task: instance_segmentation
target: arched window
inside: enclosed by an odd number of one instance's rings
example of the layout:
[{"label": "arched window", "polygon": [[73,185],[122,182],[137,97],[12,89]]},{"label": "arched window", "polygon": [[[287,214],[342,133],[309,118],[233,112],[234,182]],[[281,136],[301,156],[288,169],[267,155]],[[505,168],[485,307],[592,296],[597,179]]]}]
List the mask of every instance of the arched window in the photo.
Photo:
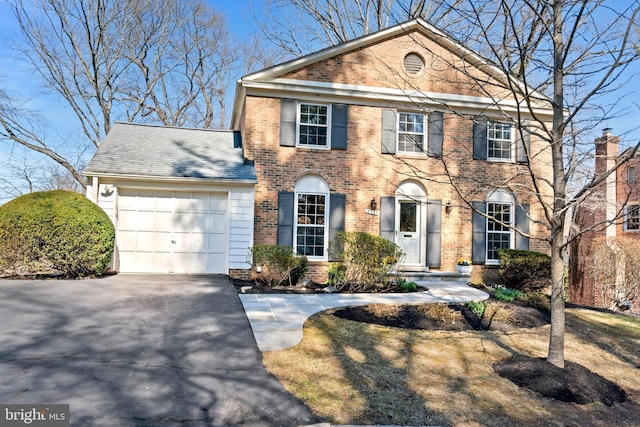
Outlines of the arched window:
[{"label": "arched window", "polygon": [[487,263],[499,263],[498,251],[502,249],[509,249],[514,247],[514,233],[513,229],[515,218],[514,199],[511,193],[505,190],[499,189],[494,191],[487,197],[486,208],[486,213],[491,219],[487,218],[486,225],[486,257]]},{"label": "arched window", "polygon": [[316,175],[306,175],[298,180],[295,187],[295,211],[294,249],[297,254],[306,256],[312,259],[325,258],[327,250],[329,199],[329,187],[324,179]]}]

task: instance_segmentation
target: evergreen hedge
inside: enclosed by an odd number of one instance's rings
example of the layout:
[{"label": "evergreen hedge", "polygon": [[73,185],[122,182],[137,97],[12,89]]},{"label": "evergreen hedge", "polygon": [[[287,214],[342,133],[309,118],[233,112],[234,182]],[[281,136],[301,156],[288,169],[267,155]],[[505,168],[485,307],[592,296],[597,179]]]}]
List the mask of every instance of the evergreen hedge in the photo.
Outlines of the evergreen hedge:
[{"label": "evergreen hedge", "polygon": [[510,249],[504,249],[497,252],[500,260],[499,275],[501,284],[507,288],[516,289],[524,291],[541,289],[551,285],[551,258],[545,254],[533,251]]},{"label": "evergreen hedge", "polygon": [[67,277],[74,277],[102,275],[108,267],[113,253],[115,239],[115,231],[112,222],[103,210],[82,195],[69,191],[55,190],[28,194],[17,198],[0,207],[0,271],[9,275],[26,275],[47,272],[54,270]]}]

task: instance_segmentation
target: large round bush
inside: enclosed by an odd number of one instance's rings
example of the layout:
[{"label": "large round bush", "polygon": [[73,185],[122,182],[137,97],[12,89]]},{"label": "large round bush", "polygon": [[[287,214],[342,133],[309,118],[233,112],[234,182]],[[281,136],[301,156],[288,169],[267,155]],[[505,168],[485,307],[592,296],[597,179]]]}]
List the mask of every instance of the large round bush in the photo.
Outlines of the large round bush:
[{"label": "large round bush", "polygon": [[53,270],[69,277],[100,275],[106,270],[110,262],[114,248],[115,234],[114,226],[104,211],[85,197],[73,192],[56,190],[28,194],[17,198],[0,207],[0,268],[5,274],[18,275],[30,274]]}]

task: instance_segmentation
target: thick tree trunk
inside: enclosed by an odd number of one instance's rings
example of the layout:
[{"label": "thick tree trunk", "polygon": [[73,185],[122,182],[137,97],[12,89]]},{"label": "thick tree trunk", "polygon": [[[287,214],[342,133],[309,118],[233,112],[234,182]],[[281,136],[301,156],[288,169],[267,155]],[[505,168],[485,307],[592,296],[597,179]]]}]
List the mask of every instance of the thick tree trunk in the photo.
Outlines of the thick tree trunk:
[{"label": "thick tree trunk", "polygon": [[551,304],[551,328],[547,361],[561,368],[564,368],[564,343],[565,321],[564,290],[564,265],[562,253],[565,208],[566,200],[566,177],[564,165],[563,143],[565,126],[564,119],[564,55],[565,51],[562,32],[563,26],[562,10],[563,0],[553,0],[553,43],[554,49],[553,116],[551,150],[553,167],[553,216],[551,222],[551,273],[552,281]]},{"label": "thick tree trunk", "polygon": [[547,360],[554,365],[564,369],[564,345],[565,323],[564,281],[564,264],[562,254],[562,227],[552,231],[551,266],[551,277],[552,281],[551,300],[551,328]]}]

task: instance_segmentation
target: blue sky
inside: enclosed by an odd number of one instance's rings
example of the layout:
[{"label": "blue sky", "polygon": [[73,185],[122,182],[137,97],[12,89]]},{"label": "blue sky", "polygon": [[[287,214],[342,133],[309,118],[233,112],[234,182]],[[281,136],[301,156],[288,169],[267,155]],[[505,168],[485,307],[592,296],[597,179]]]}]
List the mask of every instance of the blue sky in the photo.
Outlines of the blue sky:
[{"label": "blue sky", "polygon": [[[0,88],[4,89],[11,93],[19,93],[21,97],[31,99],[28,107],[46,112],[47,117],[53,124],[53,129],[48,136],[53,137],[62,143],[70,139],[81,138],[81,134],[66,124],[75,122],[73,117],[64,104],[55,96],[46,96],[42,95],[35,78],[28,69],[27,65],[14,59],[15,53],[7,49],[6,45],[16,28],[6,4],[0,0]],[[625,116],[611,120],[601,127],[611,127],[614,134],[622,135],[624,143],[630,144],[640,140],[640,119],[638,113],[639,108],[635,101],[638,97],[640,86],[640,64],[633,66],[638,75],[631,79],[624,89],[610,98],[627,107],[628,111]],[[265,0],[210,0],[211,7],[225,15],[230,33],[233,37],[242,38],[251,34],[253,30],[249,11],[251,7],[261,7]],[[0,144],[0,175],[2,163],[6,163],[10,152],[5,144]],[[31,155],[22,153],[22,148],[12,150],[14,158],[20,159]],[[0,204],[5,202],[11,197],[0,190]],[[233,93],[233,86],[227,93]]]}]

